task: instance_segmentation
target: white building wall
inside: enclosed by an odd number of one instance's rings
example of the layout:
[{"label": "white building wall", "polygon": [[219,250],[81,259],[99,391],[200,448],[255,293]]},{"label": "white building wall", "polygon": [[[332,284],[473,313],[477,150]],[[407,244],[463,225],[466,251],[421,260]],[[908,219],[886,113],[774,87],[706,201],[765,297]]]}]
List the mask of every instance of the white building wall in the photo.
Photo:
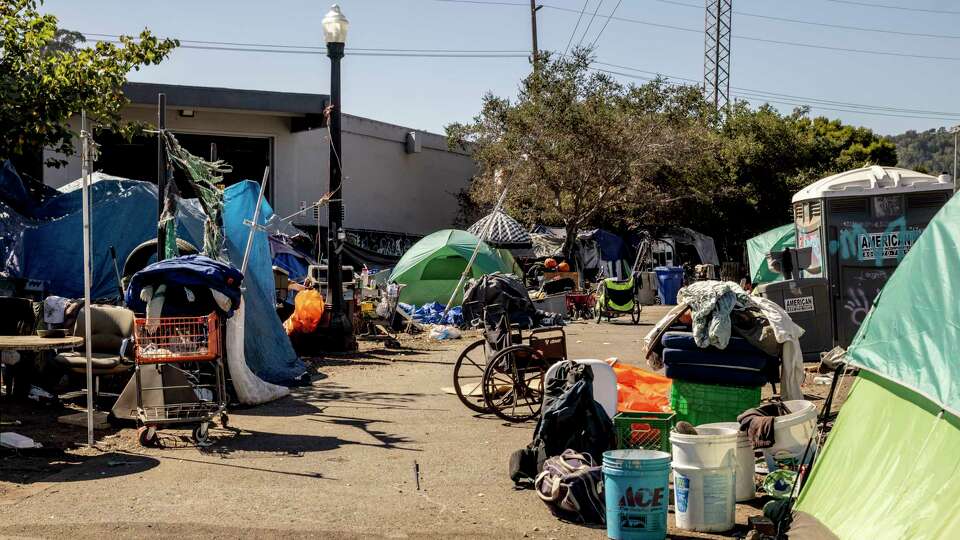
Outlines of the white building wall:
[{"label": "white building wall", "polygon": [[[422,235],[452,226],[458,210],[456,193],[467,187],[475,169],[474,161],[465,153],[448,151],[444,136],[420,132],[422,152],[409,154],[405,150],[405,136],[411,129],[346,115],[343,119],[343,155],[345,227]],[[290,117],[246,112],[198,110],[193,118],[180,117],[173,108],[167,114],[167,127],[175,131],[194,133],[270,137],[274,139],[273,199],[275,211],[283,217],[297,212],[302,202],[309,206],[327,192],[329,180],[327,130],[323,129],[294,133],[290,132]],[[59,187],[80,177],[79,155],[73,155],[65,168],[44,170],[44,182],[53,187]],[[153,107],[131,105],[123,112],[126,120],[154,123],[156,113]],[[293,219],[295,224],[316,225],[316,218],[312,211]],[[326,225],[327,215],[325,209],[320,212],[321,224]],[[74,131],[79,131],[79,123],[74,121]]]}]

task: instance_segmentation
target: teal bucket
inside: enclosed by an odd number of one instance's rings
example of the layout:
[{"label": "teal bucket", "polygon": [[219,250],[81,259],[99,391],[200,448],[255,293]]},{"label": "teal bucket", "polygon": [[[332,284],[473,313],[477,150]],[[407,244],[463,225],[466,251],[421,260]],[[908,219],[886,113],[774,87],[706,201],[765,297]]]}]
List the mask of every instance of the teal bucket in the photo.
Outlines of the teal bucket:
[{"label": "teal bucket", "polygon": [[615,540],[662,540],[667,536],[667,513],[669,501],[669,475],[671,468],[671,454],[659,451],[632,449],[607,451],[603,455],[603,466],[607,529],[608,537]]}]

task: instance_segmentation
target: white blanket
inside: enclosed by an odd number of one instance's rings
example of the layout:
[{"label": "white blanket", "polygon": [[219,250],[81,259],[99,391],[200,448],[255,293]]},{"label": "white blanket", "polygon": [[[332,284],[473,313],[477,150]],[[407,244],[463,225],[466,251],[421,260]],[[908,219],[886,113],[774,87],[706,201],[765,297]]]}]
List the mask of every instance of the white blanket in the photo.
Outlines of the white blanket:
[{"label": "white blanket", "polygon": [[752,296],[751,300],[759,307],[769,322],[778,343],[782,344],[781,367],[781,395],[784,400],[803,400],[801,385],[805,378],[801,348],[799,344],[799,339],[804,333],[803,328],[796,324],[782,308],[771,300],[757,296]]}]

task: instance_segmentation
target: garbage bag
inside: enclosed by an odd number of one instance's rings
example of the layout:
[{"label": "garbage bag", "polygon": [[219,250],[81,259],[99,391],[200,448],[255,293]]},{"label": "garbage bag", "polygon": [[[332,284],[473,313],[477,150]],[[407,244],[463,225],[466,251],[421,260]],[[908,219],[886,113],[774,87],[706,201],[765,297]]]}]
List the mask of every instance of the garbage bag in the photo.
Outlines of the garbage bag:
[{"label": "garbage bag", "polygon": [[319,292],[313,289],[308,289],[298,293],[295,298],[294,308],[294,312],[284,323],[284,328],[289,336],[297,333],[310,333],[315,331],[319,323],[324,312],[325,306],[323,295]]}]

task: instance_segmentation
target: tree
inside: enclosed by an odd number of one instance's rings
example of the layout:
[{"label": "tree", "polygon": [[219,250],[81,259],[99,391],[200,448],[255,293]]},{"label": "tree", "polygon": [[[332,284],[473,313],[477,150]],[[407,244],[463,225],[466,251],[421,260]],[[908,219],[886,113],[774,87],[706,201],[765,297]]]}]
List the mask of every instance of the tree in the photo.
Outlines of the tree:
[{"label": "tree", "polygon": [[[120,37],[120,45],[100,42],[91,47],[77,47],[85,41],[82,35],[57,28],[56,16],[39,14],[37,0],[7,0],[0,3],[0,159],[39,155],[45,147],[67,156],[75,152],[68,119],[85,110],[89,118],[101,127],[125,134],[131,133],[136,127],[121,121],[120,110],[128,102],[121,92],[128,73],[162,61],[178,44],[177,40],[157,39],[146,29],[136,38],[126,36]],[[58,167],[66,162],[61,158],[49,158],[45,164]]]},{"label": "tree", "polygon": [[896,145],[899,166],[935,175],[945,172],[953,174],[954,144],[954,135],[944,127],[919,132],[911,130],[891,138]]},{"label": "tree", "polygon": [[485,95],[480,112],[470,124],[452,124],[446,128],[450,146],[470,147],[479,166],[470,191],[471,199],[478,204],[492,204],[504,188],[509,188],[506,206],[521,221],[561,225],[568,235],[564,251],[569,254],[579,228],[603,221],[636,221],[674,196],[661,182],[694,163],[702,147],[697,144],[707,132],[709,110],[696,88],[671,86],[657,80],[641,87],[621,85],[608,75],[590,71],[590,51],[582,49],[565,58],[540,53],[537,68],[522,82],[517,100]]}]

